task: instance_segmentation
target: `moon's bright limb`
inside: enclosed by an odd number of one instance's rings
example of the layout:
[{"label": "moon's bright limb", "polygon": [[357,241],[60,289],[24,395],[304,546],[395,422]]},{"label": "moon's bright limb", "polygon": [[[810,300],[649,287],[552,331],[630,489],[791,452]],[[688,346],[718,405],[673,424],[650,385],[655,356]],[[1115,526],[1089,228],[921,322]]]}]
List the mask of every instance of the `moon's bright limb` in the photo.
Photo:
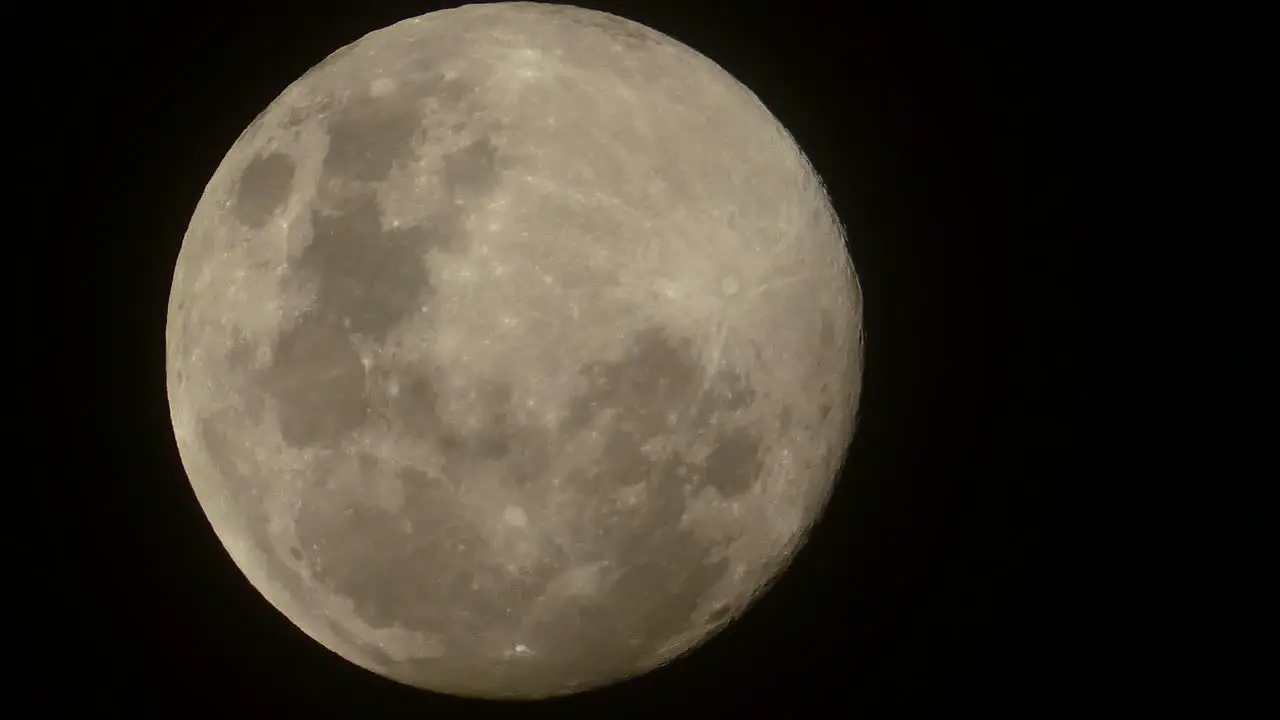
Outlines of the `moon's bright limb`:
[{"label": "moon's bright limb", "polygon": [[823,507],[853,428],[861,375],[860,295],[839,224],[818,179],[788,134],[752,94],[711,61],[668,37],[615,16],[563,6],[505,2],[437,12],[374,32],[334,54],[287,89],[239,138],[218,168],[193,215],[175,270],[168,317],[168,388],[177,443],[197,496],[236,563],[269,600],[309,635],[356,664],[418,687],[463,695],[534,697],[574,692],[649,670],[701,642],[742,609],[784,566]]}]

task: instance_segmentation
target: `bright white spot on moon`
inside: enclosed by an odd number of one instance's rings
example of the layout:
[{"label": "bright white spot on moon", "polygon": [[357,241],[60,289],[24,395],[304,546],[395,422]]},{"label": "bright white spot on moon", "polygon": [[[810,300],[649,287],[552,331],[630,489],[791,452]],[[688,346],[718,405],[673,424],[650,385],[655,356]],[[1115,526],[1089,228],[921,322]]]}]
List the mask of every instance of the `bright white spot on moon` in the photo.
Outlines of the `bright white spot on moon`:
[{"label": "bright white spot on moon", "polygon": [[737,293],[739,289],[739,283],[735,277],[730,276],[725,278],[721,282],[721,289],[724,294],[731,296]]},{"label": "bright white spot on moon", "polygon": [[528,519],[527,515],[523,509],[517,506],[508,505],[503,512],[503,521],[508,525],[522,528],[528,526]]},{"label": "bright white spot on moon", "polygon": [[369,94],[375,98],[383,98],[394,93],[397,87],[395,80],[388,78],[377,78],[370,83],[369,90]]}]

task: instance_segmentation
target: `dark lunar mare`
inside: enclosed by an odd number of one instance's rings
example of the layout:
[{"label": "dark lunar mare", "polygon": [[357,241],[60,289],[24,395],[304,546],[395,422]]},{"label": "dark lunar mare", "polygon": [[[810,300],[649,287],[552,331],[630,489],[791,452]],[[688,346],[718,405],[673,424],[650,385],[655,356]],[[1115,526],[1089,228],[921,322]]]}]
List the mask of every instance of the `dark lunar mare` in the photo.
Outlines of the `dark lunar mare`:
[{"label": "dark lunar mare", "polygon": [[255,229],[263,227],[289,198],[296,168],[292,159],[282,153],[269,153],[256,156],[245,166],[237,185],[233,202],[233,215],[246,226]]}]

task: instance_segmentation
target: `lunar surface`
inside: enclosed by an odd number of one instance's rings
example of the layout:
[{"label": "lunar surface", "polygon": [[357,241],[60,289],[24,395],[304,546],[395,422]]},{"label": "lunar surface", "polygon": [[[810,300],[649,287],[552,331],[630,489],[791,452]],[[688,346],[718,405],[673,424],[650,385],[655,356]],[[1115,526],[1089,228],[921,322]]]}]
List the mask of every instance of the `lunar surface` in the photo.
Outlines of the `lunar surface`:
[{"label": "lunar surface", "polygon": [[738,615],[782,571],[823,509],[853,432],[861,375],[860,293],[840,225],[819,179],[788,133],[755,96],[716,64],[671,38],[618,17],[565,6],[503,2],[431,13],[372,33],[331,55],[284,91],[240,136],[217,169],[196,208],[176,263],[167,321],[167,382],[176,441],[196,495],[236,564],[270,602],[315,640],[358,666],[422,689],[471,697],[534,698],[573,693],[644,673],[692,649]]}]

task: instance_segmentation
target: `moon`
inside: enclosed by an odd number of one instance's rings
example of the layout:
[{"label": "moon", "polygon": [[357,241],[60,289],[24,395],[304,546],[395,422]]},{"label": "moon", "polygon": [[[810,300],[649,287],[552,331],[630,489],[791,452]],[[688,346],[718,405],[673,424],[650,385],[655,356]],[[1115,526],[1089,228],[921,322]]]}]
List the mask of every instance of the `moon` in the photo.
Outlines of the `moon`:
[{"label": "moon", "polygon": [[738,615],[782,572],[823,510],[852,437],[862,376],[861,295],[842,228],[818,176],[788,133],[755,95],[708,58],[667,36],[613,15],[566,6],[517,2],[466,6],[425,15],[370,33],[320,62],[270,104],[227,151],[193,213],[174,270],[167,320],[167,387],[176,442],[196,497],[236,565],[269,602],[316,641],[359,667],[428,691],[483,698],[540,698],[585,691],[648,672],[698,646]]}]

